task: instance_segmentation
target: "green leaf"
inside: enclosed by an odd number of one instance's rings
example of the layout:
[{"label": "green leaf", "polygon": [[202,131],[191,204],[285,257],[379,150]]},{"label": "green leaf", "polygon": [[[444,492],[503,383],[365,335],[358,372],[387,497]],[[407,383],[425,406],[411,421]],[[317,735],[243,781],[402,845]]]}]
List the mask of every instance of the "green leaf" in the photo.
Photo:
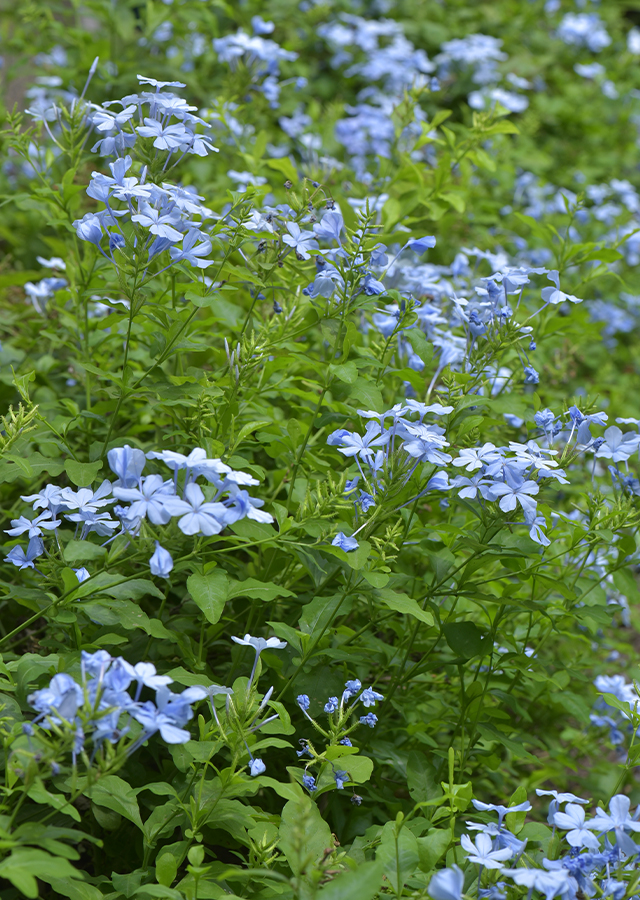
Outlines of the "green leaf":
[{"label": "green leaf", "polygon": [[403,332],[403,336],[409,341],[414,352],[425,364],[429,364],[432,360],[434,349],[433,343],[428,341],[423,331],[418,328],[409,328]]},{"label": "green leaf", "polygon": [[298,179],[296,168],[288,157],[282,157],[275,159],[269,159],[265,160],[265,164],[270,168],[283,174],[287,180],[295,183]]},{"label": "green leaf", "polygon": [[88,562],[104,557],[108,551],[104,547],[94,544],[87,540],[72,540],[64,547],[64,559],[70,565]]},{"label": "green leaf", "polygon": [[325,850],[333,846],[331,831],[328,824],[322,817],[315,803],[308,795],[304,794],[296,800],[289,800],[283,807],[279,831],[280,847],[296,878],[308,865],[309,861],[318,861],[323,855]]},{"label": "green leaf", "polygon": [[68,798],[61,794],[49,792],[39,778],[31,786],[28,791],[28,797],[36,803],[43,805],[47,805],[71,817],[76,821],[80,822],[81,818],[79,812],[72,803],[68,802]]},{"label": "green leaf", "polygon": [[51,879],[50,883],[52,888],[66,900],[104,900],[104,895],[96,886],[73,879],[66,878],[64,879]]},{"label": "green leaf", "polygon": [[263,582],[253,578],[248,578],[241,582],[235,581],[231,581],[228,595],[228,599],[233,599],[237,597],[246,597],[250,599],[257,599],[266,602],[270,602],[279,597],[295,597],[294,592],[272,582]]},{"label": "green leaf", "polygon": [[407,761],[407,781],[410,794],[414,802],[424,802],[442,795],[442,790],[436,779],[436,771],[434,766],[427,758],[425,752],[415,751],[410,751]]},{"label": "green leaf", "polygon": [[102,467],[102,463],[100,460],[92,463],[81,463],[70,459],[66,459],[64,465],[65,470],[71,482],[78,487],[90,487]]},{"label": "green leaf", "polygon": [[384,588],[376,591],[376,595],[387,607],[403,614],[411,616],[430,626],[434,625],[434,618],[430,612],[421,608],[416,600],[403,593],[399,593],[390,588]]},{"label": "green leaf", "polygon": [[399,835],[396,834],[396,822],[387,822],[382,831],[381,843],[376,852],[376,860],[382,863],[385,876],[389,879],[396,894],[400,896],[403,887],[416,869],[420,860],[416,836],[406,827],[402,828]]},{"label": "green leaf", "polygon": [[487,638],[474,622],[468,621],[460,621],[444,625],[443,630],[448,645],[459,657],[466,660],[481,655],[486,652]]},{"label": "green leaf", "polygon": [[187,587],[192,598],[210,624],[215,624],[220,620],[229,592],[229,578],[224,570],[217,568],[205,575],[191,574],[187,580]]},{"label": "green leaf", "polygon": [[136,794],[129,784],[116,775],[108,775],[100,778],[86,793],[94,803],[119,814],[135,824],[142,830],[143,826],[138,805]]},{"label": "green leaf", "polygon": [[373,383],[360,378],[352,388],[349,395],[349,399],[359,407],[368,410],[379,412],[384,409],[382,395],[380,389]]},{"label": "green leaf", "polygon": [[177,862],[172,853],[163,852],[156,860],[155,872],[158,883],[166,887],[170,887],[176,877],[177,871]]},{"label": "green leaf", "polygon": [[358,371],[354,361],[350,361],[342,364],[334,364],[329,366],[330,373],[342,382],[349,384],[355,383],[358,377]]},{"label": "green leaf", "polygon": [[450,829],[436,829],[425,836],[417,839],[419,858],[419,866],[422,871],[427,872],[431,871],[447,850],[451,842],[451,833]]},{"label": "green leaf", "polygon": [[333,880],[319,892],[318,897],[322,900],[373,900],[379,890],[383,871],[383,862],[376,861],[362,864],[354,871],[339,876]]}]

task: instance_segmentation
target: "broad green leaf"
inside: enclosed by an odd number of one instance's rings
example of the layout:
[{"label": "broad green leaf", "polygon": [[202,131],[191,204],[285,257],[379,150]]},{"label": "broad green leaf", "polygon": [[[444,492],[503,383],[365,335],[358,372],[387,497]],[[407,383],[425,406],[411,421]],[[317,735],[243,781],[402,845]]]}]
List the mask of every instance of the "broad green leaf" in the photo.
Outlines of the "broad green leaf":
[{"label": "broad green leaf", "polygon": [[468,621],[460,621],[444,625],[443,629],[446,641],[450,648],[462,659],[470,659],[487,652],[487,638],[474,622]]},{"label": "broad green leaf", "polygon": [[322,817],[314,801],[308,795],[304,794],[296,800],[289,800],[283,807],[279,831],[280,848],[295,875],[299,875],[308,865],[310,861],[316,861],[321,858],[325,850],[333,846],[331,831],[328,824]]},{"label": "broad green leaf", "polygon": [[450,829],[437,829],[430,832],[425,836],[417,839],[417,844],[419,856],[419,866],[422,871],[427,872],[431,871],[446,852],[451,842],[451,833]]},{"label": "broad green leaf", "polygon": [[328,883],[318,894],[318,900],[373,900],[380,888],[384,865],[382,861],[362,863],[356,870],[340,875]]},{"label": "broad green leaf", "polygon": [[434,766],[427,757],[426,752],[410,751],[407,761],[407,778],[408,788],[412,798],[416,802],[422,802],[433,799],[442,795],[442,790],[436,779],[436,771]]},{"label": "broad green leaf", "polygon": [[381,843],[376,852],[376,861],[382,863],[384,873],[398,896],[402,893],[402,888],[413,874],[420,862],[417,839],[411,831],[405,827],[400,830],[400,834],[396,836],[396,822],[388,822],[384,827],[382,832]]},{"label": "broad green leaf", "polygon": [[187,586],[192,598],[204,615],[208,622],[215,624],[219,621],[229,594],[229,578],[224,570],[217,568],[205,575],[194,573],[187,580]]},{"label": "broad green leaf", "polygon": [[102,462],[98,461],[91,463],[82,463],[70,459],[66,459],[64,465],[65,470],[71,482],[78,487],[90,487],[92,483],[96,480],[98,473],[102,467]]},{"label": "broad green leaf", "polygon": [[115,775],[108,775],[100,778],[86,793],[94,803],[119,814],[135,824],[142,831],[143,827],[136,795],[134,791],[126,781]]}]

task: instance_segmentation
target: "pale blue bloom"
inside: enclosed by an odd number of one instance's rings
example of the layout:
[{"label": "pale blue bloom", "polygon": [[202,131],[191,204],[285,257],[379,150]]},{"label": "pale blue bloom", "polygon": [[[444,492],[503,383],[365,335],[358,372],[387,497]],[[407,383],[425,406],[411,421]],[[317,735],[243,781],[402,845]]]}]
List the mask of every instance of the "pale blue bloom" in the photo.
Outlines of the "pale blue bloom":
[{"label": "pale blue bloom", "polygon": [[539,492],[539,485],[534,481],[515,478],[506,468],[505,470],[505,483],[496,483],[491,486],[491,489],[494,494],[501,497],[499,504],[500,508],[505,512],[515,510],[517,502],[521,505],[523,509],[535,510],[536,503],[531,497]]},{"label": "pale blue bloom", "polygon": [[307,694],[302,694],[297,696],[296,700],[301,710],[305,712],[309,709],[310,705],[310,700]]},{"label": "pale blue bloom", "polygon": [[226,525],[226,507],[220,502],[206,502],[200,485],[192,482],[185,487],[183,500],[175,495],[167,495],[163,502],[164,508],[172,516],[180,516],[178,526],[185,535],[202,534],[209,536],[220,533]]},{"label": "pale blue bloom", "polygon": [[31,521],[23,515],[16,519],[11,521],[12,528],[8,529],[4,529],[6,533],[13,537],[19,536],[27,532],[29,538],[42,537],[42,529],[49,530],[54,530],[61,524],[60,520],[52,519],[50,510],[47,510]]},{"label": "pale blue bloom", "polygon": [[330,714],[336,711],[339,706],[339,702],[337,697],[330,697],[324,707],[324,713]]},{"label": "pale blue bloom", "polygon": [[456,864],[453,867],[441,869],[434,874],[431,879],[427,890],[430,896],[434,900],[461,900],[464,881],[464,874]]},{"label": "pale blue bloom", "polygon": [[93,213],[88,213],[80,220],[75,220],[72,225],[76,230],[77,236],[81,239],[97,245],[100,243],[102,236],[102,226],[99,217]]},{"label": "pale blue bloom", "polygon": [[513,856],[513,851],[509,848],[497,849],[493,849],[493,843],[489,835],[482,832],[476,836],[475,844],[468,835],[461,835],[461,845],[466,852],[468,860],[488,869],[504,869],[503,862]]},{"label": "pale blue bloom", "polygon": [[9,561],[21,570],[28,568],[35,568],[34,561],[36,559],[44,553],[44,545],[41,537],[34,537],[29,540],[26,554],[22,547],[18,546],[12,548],[5,558],[6,561]]},{"label": "pale blue bloom", "polygon": [[587,823],[586,827],[601,834],[613,831],[618,845],[621,851],[628,855],[633,855],[638,852],[638,848],[627,832],[640,832],[640,822],[630,816],[630,799],[626,795],[618,794],[612,798],[609,804],[609,814],[600,808],[596,808],[596,818]]},{"label": "pale blue bloom", "polygon": [[252,758],[250,762],[250,774],[253,778],[262,774],[266,771],[266,766],[263,761],[259,758]]},{"label": "pale blue bloom", "polygon": [[90,573],[85,567],[82,567],[73,569],[74,573],[75,573],[79,583],[82,583],[91,577]]},{"label": "pale blue bloom", "polygon": [[[194,266],[204,269],[213,264],[213,260],[204,258],[207,254],[211,252],[212,246],[211,241],[196,228],[191,228],[183,238],[182,247],[171,247],[169,251],[170,257],[174,262],[178,262],[182,261]],[[200,239],[201,243],[195,244]]]},{"label": "pale blue bloom", "polygon": [[321,221],[313,225],[313,230],[317,238],[330,241],[334,240],[340,243],[341,235],[344,225],[344,221],[340,212],[333,210],[325,213]]},{"label": "pale blue bloom", "polygon": [[436,246],[436,238],[432,236],[426,236],[418,239],[410,239],[405,246],[413,250],[417,253],[421,254]]},{"label": "pale blue bloom", "polygon": [[159,541],[155,541],[155,550],[149,561],[151,574],[163,578],[168,578],[169,574],[173,568],[173,560],[169,552],[160,545]]},{"label": "pale blue bloom", "polygon": [[160,475],[153,474],[142,479],[139,487],[113,487],[113,494],[117,499],[132,503],[127,513],[129,517],[143,518],[148,517],[151,522],[156,525],[167,524],[173,515],[165,505],[165,499],[176,496],[172,480],[165,482]]},{"label": "pale blue bloom", "polygon": [[598,839],[588,828],[585,824],[585,811],[583,807],[575,803],[568,803],[563,812],[561,811],[556,812],[553,818],[553,824],[559,828],[568,832],[566,838],[569,844],[573,847],[586,847],[594,851],[598,851],[600,847]]},{"label": "pale blue bloom", "polygon": [[236,643],[245,646],[251,646],[259,653],[266,649],[284,649],[287,645],[287,641],[280,641],[277,637],[273,636],[267,639],[260,637],[254,637],[249,634],[245,634],[244,638],[239,638],[232,635],[232,640]]},{"label": "pale blue bloom", "polygon": [[298,258],[302,260],[306,260],[310,258],[309,250],[318,250],[319,246],[312,232],[303,232],[298,224],[294,222],[288,222],[287,227],[289,234],[284,235],[283,239],[284,243],[294,248]]},{"label": "pale blue bloom", "polygon": [[130,488],[138,483],[146,462],[144,453],[142,450],[125,445],[124,447],[118,448],[113,448],[108,452],[107,457],[110,468],[118,477],[117,481],[112,485],[115,487]]}]

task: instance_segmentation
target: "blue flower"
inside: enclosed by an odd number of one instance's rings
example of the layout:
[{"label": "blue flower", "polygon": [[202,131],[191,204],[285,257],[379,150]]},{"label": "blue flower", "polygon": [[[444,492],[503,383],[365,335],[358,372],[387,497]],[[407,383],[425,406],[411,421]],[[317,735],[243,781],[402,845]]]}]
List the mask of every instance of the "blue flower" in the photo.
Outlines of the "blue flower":
[{"label": "blue flower", "polygon": [[336,711],[339,706],[339,702],[337,697],[330,697],[328,701],[324,707],[324,713],[330,714]]},{"label": "blue flower", "polygon": [[359,698],[365,707],[375,706],[376,701],[380,701],[384,699],[383,695],[375,691],[371,688],[366,688],[363,692]]},{"label": "blue flower", "polygon": [[72,225],[76,230],[77,236],[81,239],[97,245],[100,243],[102,236],[102,227],[99,217],[93,213],[88,213],[80,220],[75,220]]},{"label": "blue flower", "polygon": [[345,771],[339,771],[334,772],[334,778],[338,789],[343,789],[345,782],[349,780],[349,774]]},{"label": "blue flower", "polygon": [[343,693],[343,701],[346,701],[360,692],[362,686],[359,679],[354,679],[356,680],[347,681],[345,685],[345,689]]},{"label": "blue flower", "polygon": [[18,546],[15,547],[6,555],[5,560],[9,561],[21,570],[27,568],[35,568],[34,560],[44,553],[44,545],[41,537],[32,537],[29,541],[26,554],[22,547]]},{"label": "blue flower", "polygon": [[[211,242],[207,236],[202,234],[197,228],[191,228],[183,238],[182,247],[171,247],[169,251],[171,259],[175,262],[183,261],[189,264],[203,269],[213,264],[213,260],[202,258],[211,252],[212,246]],[[200,239],[201,243],[195,244]]]},{"label": "blue flower", "polygon": [[79,583],[82,583],[91,577],[89,571],[85,567],[81,567],[73,570],[77,578]]},{"label": "blue flower", "polygon": [[203,491],[199,485],[192,482],[185,487],[183,500],[177,496],[169,495],[162,501],[165,509],[171,516],[180,516],[178,526],[185,535],[203,534],[209,536],[220,533],[226,525],[226,507],[220,502],[205,502]]},{"label": "blue flower", "polygon": [[339,532],[332,541],[332,546],[336,546],[346,552],[353,551],[359,547],[359,543],[354,537],[346,536],[343,532]]},{"label": "blue flower", "polygon": [[435,237],[431,236],[426,236],[418,239],[410,239],[405,246],[406,247],[411,249],[415,252],[420,254],[425,252],[428,249],[435,247],[436,243]]},{"label": "blue flower", "polygon": [[310,699],[307,694],[302,694],[297,696],[296,701],[301,709],[301,710],[306,711],[310,708]]},{"label": "blue flower", "polygon": [[313,230],[317,238],[330,241],[334,240],[340,243],[340,237],[344,224],[343,216],[337,211],[329,211],[324,214],[322,221],[313,225]]},{"label": "blue flower", "polygon": [[362,716],[359,720],[360,724],[367,725],[372,728],[377,724],[378,719],[376,715],[372,713],[368,713],[366,716]]},{"label": "blue flower", "polygon": [[531,366],[524,366],[524,376],[525,374],[524,383],[527,384],[538,384],[540,379],[539,373]]},{"label": "blue flower", "polygon": [[114,483],[114,487],[119,487],[128,488],[134,486],[138,483],[146,462],[144,451],[125,445],[124,447],[118,448],[113,448],[108,452],[107,457],[109,465],[112,471],[118,476],[118,480]]},{"label": "blue flower", "polygon": [[435,900],[461,900],[463,886],[464,884],[464,874],[458,866],[454,865],[453,867],[442,869],[436,872],[431,879],[428,888],[429,895]]},{"label": "blue flower", "polygon": [[295,249],[296,255],[300,260],[306,260],[310,258],[309,250],[318,250],[319,246],[312,232],[303,232],[298,224],[294,222],[291,222],[286,224],[289,234],[283,236],[284,243]]},{"label": "blue flower", "polygon": [[353,745],[351,741],[348,737],[343,737],[345,738],[340,739],[339,744],[345,746],[352,747]]},{"label": "blue flower", "polygon": [[139,487],[113,487],[113,493],[116,498],[132,504],[127,513],[128,517],[143,518],[148,517],[151,522],[157,525],[166,524],[170,521],[172,514],[165,501],[170,497],[175,497],[173,481],[164,482],[161,475],[153,474],[140,481]]},{"label": "blue flower", "polygon": [[312,776],[304,774],[302,778],[303,785],[309,792],[313,792],[317,790],[316,779]]},{"label": "blue flower", "polygon": [[386,289],[384,285],[379,281],[376,280],[371,274],[367,274],[364,279],[364,293],[369,296],[378,295],[384,293]]},{"label": "blue flower", "polygon": [[169,574],[173,568],[173,560],[169,552],[160,545],[159,541],[155,541],[155,550],[149,561],[151,574],[163,578],[168,578]]},{"label": "blue flower", "polygon": [[250,774],[253,778],[262,774],[266,771],[266,766],[263,761],[259,758],[252,758],[250,764]]}]

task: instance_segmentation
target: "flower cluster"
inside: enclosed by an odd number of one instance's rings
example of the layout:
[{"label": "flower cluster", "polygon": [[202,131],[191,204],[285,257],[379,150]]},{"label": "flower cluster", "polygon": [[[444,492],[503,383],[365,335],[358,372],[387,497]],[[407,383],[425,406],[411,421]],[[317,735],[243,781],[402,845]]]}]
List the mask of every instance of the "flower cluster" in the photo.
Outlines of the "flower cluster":
[{"label": "flower cluster", "polygon": [[[552,796],[547,820],[562,841],[560,853],[554,860],[544,858],[540,861],[530,854],[525,865],[516,865],[524,852],[527,841],[520,841],[504,824],[505,815],[531,810],[529,801],[510,807],[472,801],[477,810],[498,812],[498,823],[466,823],[469,828],[479,833],[474,841],[469,835],[462,835],[461,844],[467,860],[479,866],[479,897],[497,900],[505,897],[508,883],[529,889],[529,896],[535,890],[550,900],[557,895],[572,900],[583,896],[610,896],[621,899],[625,894],[629,880],[637,877],[633,858],[640,850],[632,836],[639,831],[638,810],[631,816],[629,798],[621,794],[614,796],[609,803],[609,811],[598,807],[593,818],[588,819],[584,808],[588,801],[568,792],[537,789],[538,796]],[[428,891],[433,900],[461,900],[464,876],[458,865],[437,872],[431,880]],[[485,887],[480,887],[480,878],[484,880]],[[509,859],[512,867],[504,866]],[[496,881],[493,872],[501,879]]]},{"label": "flower cluster", "polygon": [[[195,448],[188,456],[171,450],[144,452],[127,445],[108,451],[108,462],[117,479],[112,483],[106,478],[95,491],[89,488],[62,488],[49,484],[36,494],[24,496],[23,501],[32,502],[34,511],[43,510],[32,520],[23,515],[12,521],[7,533],[12,537],[29,536],[27,552],[20,546],[15,546],[5,558],[20,568],[35,568],[34,560],[44,552],[43,533],[52,531],[56,534],[61,523],[60,516],[75,524],[79,539],[84,540],[91,532],[110,537],[120,534],[136,537],[146,522],[153,526],[166,526],[174,517],[182,534],[211,536],[218,534],[226,527],[245,517],[264,523],[272,523],[273,517],[260,509],[265,501],[251,497],[245,488],[260,483],[247,473],[234,470],[217,458],[208,458],[205,449]],[[167,578],[173,566],[171,555],[156,542],[156,550],[150,561],[152,574]],[[142,475],[148,458],[161,460],[173,473],[173,477],[166,480],[159,474]],[[213,487],[207,489],[207,497],[197,480],[200,476]],[[112,508],[115,520],[105,508],[118,501],[125,502]],[[88,577],[85,569],[77,571],[79,581]]]},{"label": "flower cluster", "polygon": [[154,151],[167,153],[163,170],[167,168],[170,161],[174,164],[187,153],[203,157],[216,149],[209,140],[200,133],[198,129],[210,129],[210,125],[192,113],[196,108],[180,97],[163,89],[168,88],[184,88],[185,84],[178,82],[164,82],[138,75],[138,81],[143,85],[149,85],[156,90],[128,95],[119,100],[105,102],[101,105],[92,104],[88,120],[100,137],[91,150],[105,156],[122,157],[135,146],[138,138],[152,139]]},{"label": "flower cluster", "polygon": [[[378,721],[377,716],[372,712],[361,715],[355,724],[350,724],[356,705],[361,702],[365,708],[375,707],[376,703],[383,700],[384,696],[370,687],[363,690],[359,679],[353,679],[346,682],[340,699],[336,696],[329,697],[322,709],[328,718],[328,725],[324,728],[308,713],[312,702],[307,694],[298,695],[296,699],[298,706],[317,732],[327,741],[327,750],[331,747],[341,746],[349,748],[353,746],[349,736],[359,725],[366,725],[371,728],[375,727]],[[306,756],[310,757],[302,776],[302,783],[311,794],[323,786],[322,777],[325,770],[330,769],[332,778],[337,788],[341,789],[350,778],[349,772],[337,769],[332,760],[337,757],[328,758],[325,753],[318,753],[310,741],[301,739],[302,750],[296,752],[299,757]],[[311,766],[318,766],[318,773],[314,776],[308,771]],[[354,794],[353,802],[359,805],[362,798]]]},{"label": "flower cluster", "polygon": [[241,29],[234,34],[218,38],[214,38],[212,44],[220,62],[228,63],[234,71],[241,60],[249,70],[254,87],[264,95],[272,109],[278,109],[280,92],[283,85],[294,83],[298,89],[306,85],[306,78],[297,78],[279,81],[280,62],[294,61],[299,57],[296,52],[287,50],[272,40],[263,36],[274,32],[275,26],[273,22],[266,22],[256,15],[252,19],[253,36]]},{"label": "flower cluster", "polygon": [[[410,399],[382,413],[359,410],[361,416],[369,420],[364,435],[342,428],[331,433],[326,440],[328,444],[337,447],[340,453],[356,462],[359,474],[347,482],[346,493],[353,496],[356,509],[365,513],[376,504],[376,496],[396,479],[405,485],[421,463],[430,463],[436,466],[444,466],[453,459],[445,450],[449,445],[445,437],[445,430],[439,425],[425,421],[426,416],[443,416],[452,412],[453,408],[438,403],[426,404]],[[450,487],[447,475],[441,472],[433,475],[422,490],[422,494],[434,490],[445,491]],[[359,488],[359,478],[363,479],[366,490]]]},{"label": "flower cluster", "polygon": [[[77,756],[84,752],[88,739],[93,743],[93,757],[105,741],[115,745],[124,738],[127,757],[157,732],[168,745],[186,743],[191,735],[184,727],[193,715],[192,704],[207,697],[209,690],[200,686],[189,687],[180,694],[172,693],[168,686],[174,680],[168,676],[157,674],[154,664],[141,662],[133,666],[121,657],[113,658],[104,649],[92,653],[82,652],[80,681],[65,673],[57,673],[51,680],[48,687],[34,692],[27,699],[38,715],[32,722],[24,725],[23,729],[30,737],[34,732],[34,725],[39,724],[41,728],[68,734],[72,739],[72,756],[75,765]],[[140,699],[144,686],[155,691],[155,701]],[[126,736],[131,732],[133,739],[127,743]]]},{"label": "flower cluster", "polygon": [[[201,204],[202,198],[192,190],[165,183],[161,187],[153,183],[145,184],[146,168],[139,178],[126,175],[133,163],[128,155],[109,164],[111,177],[94,171],[87,194],[105,205],[103,210],[86,214],[73,223],[79,238],[92,244],[116,266],[114,251],[129,248],[134,258],[146,266],[157,256],[168,249],[171,261],[165,268],[179,262],[205,269],[214,261],[207,258],[212,248],[210,237],[202,229],[204,220],[212,217],[212,212]],[[133,224],[133,233],[124,228],[127,219]],[[106,251],[102,243],[106,237]]]}]

